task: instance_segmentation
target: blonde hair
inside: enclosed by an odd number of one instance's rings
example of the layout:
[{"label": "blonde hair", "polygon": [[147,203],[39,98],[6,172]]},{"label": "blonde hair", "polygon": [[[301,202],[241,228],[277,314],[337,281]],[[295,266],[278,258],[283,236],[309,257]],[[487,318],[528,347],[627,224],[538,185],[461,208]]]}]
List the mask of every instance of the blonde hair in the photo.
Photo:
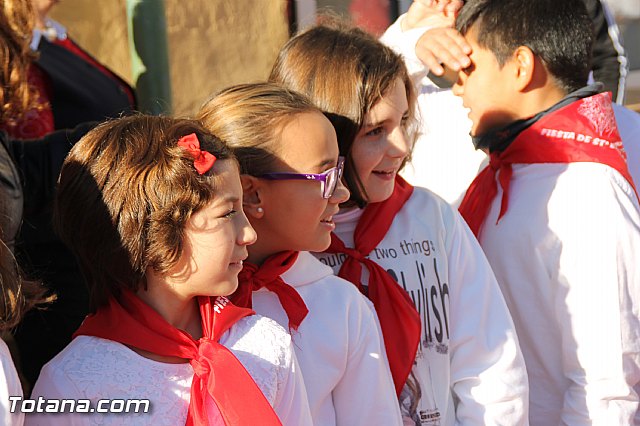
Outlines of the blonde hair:
[{"label": "blonde hair", "polygon": [[30,0],[3,0],[0,6],[0,64],[1,68],[0,101],[0,122],[13,122],[28,110],[42,108],[35,89],[28,82],[29,69],[36,56],[31,50],[30,45],[34,26],[35,14]]},{"label": "blonde hair", "polygon": [[[341,154],[346,158],[344,179],[351,192],[351,200],[361,206],[365,206],[367,197],[364,188],[357,175],[350,152],[354,141],[365,120],[366,115],[388,91],[398,78],[403,82],[409,106],[409,126],[414,122],[415,92],[402,58],[392,50],[364,31],[336,18],[328,17],[323,24],[311,28],[290,39],[281,50],[268,79],[305,95],[328,116],[336,129]],[[413,127],[407,127],[408,137],[413,144],[418,134]]]},{"label": "blonde hair", "polygon": [[257,176],[273,171],[272,167],[278,150],[277,143],[281,129],[300,113],[322,112],[303,96],[279,85],[271,83],[255,83],[232,86],[216,94],[201,107],[197,117],[209,131],[219,137],[229,145],[239,161],[241,173]]}]

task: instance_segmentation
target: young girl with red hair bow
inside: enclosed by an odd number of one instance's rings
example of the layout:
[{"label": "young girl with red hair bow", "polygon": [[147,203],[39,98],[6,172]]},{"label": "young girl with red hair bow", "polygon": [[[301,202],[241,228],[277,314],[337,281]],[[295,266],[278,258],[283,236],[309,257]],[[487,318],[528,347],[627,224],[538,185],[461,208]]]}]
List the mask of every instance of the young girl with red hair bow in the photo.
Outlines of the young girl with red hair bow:
[{"label": "young girl with red hair bow", "polygon": [[[87,317],[69,345],[43,368],[31,398],[89,400],[96,412],[28,415],[26,424],[88,424],[99,423],[217,425],[311,425],[304,387],[292,349],[289,335],[273,321],[231,304],[224,296],[234,292],[248,247],[257,237],[242,210],[242,193],[237,163],[226,145],[194,122],[160,117],[134,116],[104,123],[85,136],[73,149],[62,167],[55,211],[57,228],[65,242],[73,249],[90,286],[91,303],[95,312]],[[99,400],[148,400],[150,408],[116,414],[100,412]]]}]

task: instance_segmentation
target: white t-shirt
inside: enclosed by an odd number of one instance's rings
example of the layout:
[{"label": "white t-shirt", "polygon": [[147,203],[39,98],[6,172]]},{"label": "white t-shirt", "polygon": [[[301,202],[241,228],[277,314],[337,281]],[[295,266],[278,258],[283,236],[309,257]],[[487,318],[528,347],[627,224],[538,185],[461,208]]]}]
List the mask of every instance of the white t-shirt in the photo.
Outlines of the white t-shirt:
[{"label": "white t-shirt", "polygon": [[[78,336],[64,350],[44,366],[34,388],[31,398],[36,399],[41,396],[47,399],[58,398],[90,399],[94,408],[100,399],[150,399],[150,412],[107,414],[48,414],[28,415],[25,421],[26,425],[95,425],[100,424],[155,425],[185,425],[190,398],[190,389],[194,370],[189,363],[177,364],[164,363],[144,358],[121,343],[90,336]],[[312,425],[304,385],[292,348],[290,336],[275,321],[256,315],[242,319],[221,337],[220,343],[231,350],[256,382],[284,425]],[[215,408],[207,410],[214,415],[210,420],[214,424],[220,424],[219,414]],[[208,407],[215,407],[214,400],[207,398]]]},{"label": "white t-shirt", "polygon": [[[306,304],[309,312],[297,330],[291,330],[293,343],[305,383],[314,425],[330,426],[337,425],[381,425],[390,426],[402,424],[394,386],[391,376],[377,317],[371,302],[358,291],[353,284],[333,275],[333,270],[320,262],[308,252],[300,252],[294,265],[281,276],[284,281],[296,289]],[[288,327],[288,319],[275,293],[262,289],[253,293],[253,309],[258,313],[272,318],[284,327]]]},{"label": "white t-shirt", "polygon": [[18,374],[11,357],[9,349],[4,341],[0,338],[0,360],[2,367],[0,381],[0,420],[3,425],[12,426],[19,426],[23,424],[24,420],[24,414],[18,411],[11,413],[10,411],[11,403],[9,399],[10,396],[16,396],[23,397],[22,389]]},{"label": "white t-shirt", "polygon": [[[401,397],[403,416],[411,415],[415,425],[521,425],[527,423],[528,409],[528,391],[526,371],[523,358],[519,348],[514,326],[494,276],[478,243],[457,211],[440,198],[424,188],[415,188],[413,194],[397,215],[384,238],[368,257],[390,273],[412,298],[422,320],[422,332],[415,365],[412,372],[419,384],[421,393],[416,412],[409,412],[408,408],[415,399],[404,391]],[[357,209],[334,216],[336,233],[348,247],[353,247],[353,233],[363,210]],[[343,255],[320,253],[317,257],[337,274],[344,259]],[[367,270],[363,267],[363,281],[368,282]]]},{"label": "white t-shirt", "polygon": [[572,163],[568,164],[513,164],[507,212],[496,225],[502,194],[501,185],[480,233],[480,242],[493,268],[513,317],[529,373],[531,425],[631,425],[638,406],[640,371],[640,219],[637,200],[629,184],[613,168],[597,163]]}]

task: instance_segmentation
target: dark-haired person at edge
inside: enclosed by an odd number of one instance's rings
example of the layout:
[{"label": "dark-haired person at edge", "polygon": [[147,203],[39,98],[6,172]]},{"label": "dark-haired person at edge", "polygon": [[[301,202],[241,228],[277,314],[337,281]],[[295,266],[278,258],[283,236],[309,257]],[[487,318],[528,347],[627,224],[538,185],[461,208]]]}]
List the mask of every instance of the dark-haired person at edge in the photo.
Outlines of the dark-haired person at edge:
[{"label": "dark-haired person at edge", "polygon": [[[414,185],[427,187],[455,206],[459,204],[467,188],[482,167],[486,157],[481,151],[474,150],[469,135],[471,124],[461,100],[453,95],[451,91],[459,65],[468,63],[467,52],[461,49],[466,43],[462,40],[460,48],[455,41],[455,28],[426,28],[420,21],[421,7],[428,4],[431,0],[415,0],[407,12],[388,28],[381,40],[403,56],[412,78],[418,89],[418,102],[421,112],[421,131],[410,161],[400,174]],[[618,102],[614,107],[623,142],[633,158],[638,159],[631,168],[632,176],[640,178],[640,141],[634,130],[637,126],[638,116],[622,106],[627,70],[627,61],[617,26],[604,0],[583,0],[588,10],[595,32],[591,74],[594,80],[603,82],[607,91],[612,91],[614,100]],[[442,78],[444,70],[442,63],[455,72]]]},{"label": "dark-haired person at edge", "polygon": [[[63,160],[71,147],[89,128],[91,124],[80,126],[76,130],[54,132],[43,138],[30,140],[20,140],[0,130],[0,226],[2,241],[0,245],[0,307],[0,331],[7,333],[18,324],[24,314],[33,306],[52,299],[45,295],[45,288],[37,283],[24,280],[12,253],[15,246],[15,239],[22,222],[23,211],[40,209],[52,200],[57,179]],[[42,107],[41,100],[30,79],[33,56],[28,45],[34,18],[33,11],[29,2],[6,0],[0,7],[0,51],[4,53],[0,59],[0,122],[6,130],[5,124],[20,121],[28,111],[37,111]],[[6,344],[0,340],[0,423],[7,425],[22,425],[23,414],[9,412],[9,396],[19,396],[23,394],[19,377]],[[10,335],[5,334],[3,338],[11,339]]]}]

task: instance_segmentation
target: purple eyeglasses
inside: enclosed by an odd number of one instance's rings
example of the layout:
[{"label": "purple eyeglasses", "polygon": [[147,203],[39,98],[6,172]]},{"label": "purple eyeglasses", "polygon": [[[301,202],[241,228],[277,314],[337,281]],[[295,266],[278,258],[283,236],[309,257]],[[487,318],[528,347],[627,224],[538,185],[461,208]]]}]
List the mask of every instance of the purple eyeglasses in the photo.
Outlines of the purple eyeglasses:
[{"label": "purple eyeglasses", "polygon": [[323,199],[328,199],[332,196],[343,173],[344,165],[344,157],[339,156],[337,166],[330,169],[320,174],[308,174],[283,172],[267,173],[258,177],[269,180],[307,180],[320,181]]}]

